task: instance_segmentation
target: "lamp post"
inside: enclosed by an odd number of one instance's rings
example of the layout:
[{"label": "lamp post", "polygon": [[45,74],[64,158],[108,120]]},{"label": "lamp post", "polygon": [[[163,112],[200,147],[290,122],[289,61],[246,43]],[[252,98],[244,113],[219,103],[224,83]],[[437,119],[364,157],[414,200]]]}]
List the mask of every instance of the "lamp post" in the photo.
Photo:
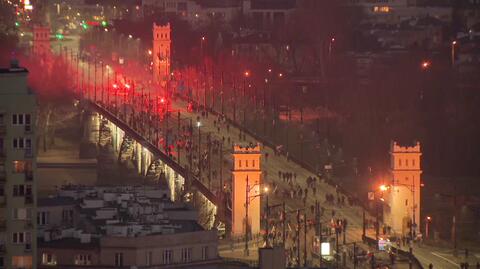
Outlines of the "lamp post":
[{"label": "lamp post", "polygon": [[455,48],[457,44],[457,42],[455,39],[453,42],[452,40],[451,47],[451,60],[452,68],[455,64]]},{"label": "lamp post", "polygon": [[428,216],[426,217],[425,226],[425,238],[428,239],[429,239],[429,225],[432,219],[430,216]]}]

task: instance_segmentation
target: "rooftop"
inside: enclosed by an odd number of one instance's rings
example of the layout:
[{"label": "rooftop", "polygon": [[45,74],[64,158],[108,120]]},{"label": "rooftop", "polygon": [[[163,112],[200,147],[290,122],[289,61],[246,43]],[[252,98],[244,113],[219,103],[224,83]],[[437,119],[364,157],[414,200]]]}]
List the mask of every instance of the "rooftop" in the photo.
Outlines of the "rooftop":
[{"label": "rooftop", "polygon": [[75,205],[79,202],[75,201],[73,198],[67,197],[63,197],[57,196],[55,197],[39,198],[37,202],[38,207],[56,206]]},{"label": "rooftop", "polygon": [[62,248],[77,249],[82,250],[95,249],[99,247],[99,240],[94,238],[91,239],[89,243],[81,243],[80,239],[76,238],[68,237],[64,238],[50,241],[47,242],[42,239],[38,239],[38,247],[41,248]]}]

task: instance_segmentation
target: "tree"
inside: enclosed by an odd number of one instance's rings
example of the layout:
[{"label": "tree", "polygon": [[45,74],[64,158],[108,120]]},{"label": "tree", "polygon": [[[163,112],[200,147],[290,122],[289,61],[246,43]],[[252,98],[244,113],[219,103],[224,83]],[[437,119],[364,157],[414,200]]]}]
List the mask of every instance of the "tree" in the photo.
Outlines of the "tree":
[{"label": "tree", "polygon": [[53,145],[55,132],[57,126],[58,114],[63,106],[72,103],[74,97],[71,89],[73,88],[72,71],[68,63],[58,56],[51,56],[45,63],[29,59],[22,59],[23,64],[29,71],[29,77],[28,81],[29,87],[33,89],[37,96],[39,105],[38,118],[37,125],[42,132],[38,136],[43,138],[43,148],[45,152],[49,145]]}]

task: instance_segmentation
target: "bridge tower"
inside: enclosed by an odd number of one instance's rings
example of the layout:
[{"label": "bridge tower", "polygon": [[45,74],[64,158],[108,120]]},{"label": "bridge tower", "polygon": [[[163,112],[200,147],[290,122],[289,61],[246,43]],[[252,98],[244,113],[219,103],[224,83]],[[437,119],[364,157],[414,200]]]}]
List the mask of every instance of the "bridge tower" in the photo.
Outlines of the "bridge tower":
[{"label": "bridge tower", "polygon": [[38,57],[45,60],[45,58],[49,56],[51,54],[50,39],[50,28],[49,26],[45,26],[35,25],[33,28],[33,54]]},{"label": "bridge tower", "polygon": [[[247,231],[247,227],[249,227],[249,235],[258,234],[260,231],[260,203],[261,165],[261,155],[260,146],[258,144],[252,147],[248,146],[234,145],[233,154],[233,159],[234,163],[232,172],[233,176],[232,187],[232,235],[237,236],[243,236]],[[246,203],[248,203],[248,219],[246,219]]]},{"label": "bridge tower", "polygon": [[416,142],[414,146],[401,146],[396,142],[392,140],[390,149],[391,169],[391,178],[392,180],[384,209],[384,223],[392,228],[395,233],[406,235],[411,235],[415,236],[420,225],[421,179],[421,150],[420,143]]},{"label": "bridge tower", "polygon": [[153,23],[153,54],[152,52],[153,59],[153,77],[155,83],[161,83],[165,85],[170,73],[171,53],[171,30],[169,22],[164,26]]}]

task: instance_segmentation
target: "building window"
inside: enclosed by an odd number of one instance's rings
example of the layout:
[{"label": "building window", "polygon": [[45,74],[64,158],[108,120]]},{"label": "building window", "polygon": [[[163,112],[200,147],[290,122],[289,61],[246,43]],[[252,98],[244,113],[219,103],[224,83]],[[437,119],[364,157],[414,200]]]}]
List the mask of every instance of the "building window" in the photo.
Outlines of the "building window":
[{"label": "building window", "polygon": [[14,232],[13,235],[12,239],[12,243],[17,244],[25,244],[27,242],[26,237],[26,232]]},{"label": "building window", "polygon": [[240,159],[239,161],[239,167],[241,168],[242,167],[242,163]]},{"label": "building window", "polygon": [[31,209],[23,208],[13,208],[12,211],[13,219],[16,220],[26,220],[31,219]]},{"label": "building window", "polygon": [[32,171],[32,162],[30,161],[26,161],[16,160],[18,161],[13,161],[13,172],[16,173],[23,173],[28,171]]},{"label": "building window", "polygon": [[416,167],[415,166],[415,159],[412,159],[412,166]]},{"label": "building window", "polygon": [[31,147],[31,140],[30,138],[16,137],[18,138],[13,138],[13,148],[16,149],[30,149]]},{"label": "building window", "polygon": [[246,161],[245,164],[246,162],[246,167],[248,167],[248,160],[246,160]]},{"label": "building window", "polygon": [[191,254],[192,248],[182,248],[182,262],[186,263],[191,261]]},{"label": "building window", "polygon": [[209,247],[207,246],[203,246],[202,249],[202,260],[207,260],[209,259],[208,250],[209,252]]},{"label": "building window", "polygon": [[72,223],[73,221],[73,210],[69,209],[64,209],[62,212],[62,221],[65,223]]},{"label": "building window", "polygon": [[123,253],[115,253],[115,266],[123,266]]},{"label": "building window", "polygon": [[30,125],[31,123],[31,115],[29,114],[12,114],[12,125]]},{"label": "building window", "polygon": [[148,251],[146,254],[146,264],[147,266],[151,266],[152,264],[152,259],[153,255],[151,251]]},{"label": "building window", "polygon": [[75,262],[74,260],[75,265],[92,265],[91,260],[91,255],[89,254],[79,254],[75,256]]},{"label": "building window", "polygon": [[0,268],[4,268],[4,257],[0,257]]},{"label": "building window", "polygon": [[408,199],[406,199],[405,202],[405,206],[408,206]]},{"label": "building window", "polygon": [[255,160],[252,160],[252,164],[254,168],[255,166]]},{"label": "building window", "polygon": [[173,251],[171,250],[164,250],[163,255],[163,264],[170,264],[172,261]]},{"label": "building window", "polygon": [[40,225],[48,225],[49,223],[49,212],[43,211],[45,212],[38,212],[37,215],[37,224]]},{"label": "building window", "polygon": [[398,165],[401,166],[402,166],[402,160],[400,158],[398,161]]},{"label": "building window", "polygon": [[51,253],[43,253],[42,256],[42,264],[45,265],[56,265],[57,263],[56,255]]},{"label": "building window", "polygon": [[4,125],[4,114],[0,114],[0,126]]},{"label": "building window", "polygon": [[12,267],[15,268],[33,268],[32,261],[32,256],[13,256],[12,259]]},{"label": "building window", "polygon": [[14,185],[13,188],[13,196],[24,196],[25,194],[25,186],[23,185]]},{"label": "building window", "polygon": [[30,125],[31,123],[31,115],[29,114],[25,114],[25,125]]}]

